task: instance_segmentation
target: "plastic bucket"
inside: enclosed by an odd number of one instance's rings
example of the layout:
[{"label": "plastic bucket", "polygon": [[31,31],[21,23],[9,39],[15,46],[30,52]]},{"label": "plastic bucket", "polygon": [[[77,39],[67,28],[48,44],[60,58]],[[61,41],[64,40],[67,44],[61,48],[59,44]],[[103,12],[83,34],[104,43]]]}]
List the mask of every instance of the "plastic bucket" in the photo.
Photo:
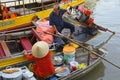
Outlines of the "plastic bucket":
[{"label": "plastic bucket", "polygon": [[67,63],[69,63],[73,61],[75,61],[75,48],[72,46],[67,46],[63,48],[64,58]]}]

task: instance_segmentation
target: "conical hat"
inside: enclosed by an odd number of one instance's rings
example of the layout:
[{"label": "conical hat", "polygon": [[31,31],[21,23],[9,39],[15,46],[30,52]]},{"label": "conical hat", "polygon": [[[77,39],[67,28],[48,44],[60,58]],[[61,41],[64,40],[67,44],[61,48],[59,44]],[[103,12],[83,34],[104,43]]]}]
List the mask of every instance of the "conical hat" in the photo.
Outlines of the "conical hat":
[{"label": "conical hat", "polygon": [[43,41],[38,41],[40,42],[37,42],[33,45],[32,50],[32,55],[37,58],[41,58],[45,57],[48,53],[49,49],[48,43],[47,43]]}]

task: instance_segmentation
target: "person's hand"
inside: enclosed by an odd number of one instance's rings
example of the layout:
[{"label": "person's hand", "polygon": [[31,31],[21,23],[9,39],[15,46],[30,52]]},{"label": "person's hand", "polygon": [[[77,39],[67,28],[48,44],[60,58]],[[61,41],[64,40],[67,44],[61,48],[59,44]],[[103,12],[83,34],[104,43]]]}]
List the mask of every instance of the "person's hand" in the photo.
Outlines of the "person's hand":
[{"label": "person's hand", "polygon": [[57,34],[60,35],[62,34],[58,32]]},{"label": "person's hand", "polygon": [[59,32],[57,31],[54,33],[59,34]]},{"label": "person's hand", "polygon": [[27,55],[27,51],[25,50],[23,51],[24,55]]},{"label": "person's hand", "polygon": [[63,36],[64,36],[64,35],[58,32],[58,35]]},{"label": "person's hand", "polygon": [[73,46],[73,43],[69,42],[69,46]]}]

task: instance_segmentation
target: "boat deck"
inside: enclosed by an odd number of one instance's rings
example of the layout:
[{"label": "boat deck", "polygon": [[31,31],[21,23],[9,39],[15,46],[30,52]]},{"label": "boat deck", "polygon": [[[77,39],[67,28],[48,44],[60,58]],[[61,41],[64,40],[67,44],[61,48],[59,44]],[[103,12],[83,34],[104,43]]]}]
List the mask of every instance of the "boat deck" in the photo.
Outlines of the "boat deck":
[{"label": "boat deck", "polygon": [[[93,31],[93,33],[94,35],[87,33],[82,32],[82,28],[81,27],[77,27],[77,28],[74,33],[73,36],[73,40],[81,43],[84,43],[92,45],[94,48],[100,48],[101,47],[109,41],[113,35],[113,34],[109,32],[105,32],[97,30]],[[64,29],[62,33],[67,37],[70,32],[70,30],[68,29]]]},{"label": "boat deck", "polygon": [[113,35],[112,33],[108,32],[101,32],[100,34],[96,35],[96,37],[91,39],[86,42],[87,43],[94,46],[94,47],[98,48],[108,42],[109,40]]}]

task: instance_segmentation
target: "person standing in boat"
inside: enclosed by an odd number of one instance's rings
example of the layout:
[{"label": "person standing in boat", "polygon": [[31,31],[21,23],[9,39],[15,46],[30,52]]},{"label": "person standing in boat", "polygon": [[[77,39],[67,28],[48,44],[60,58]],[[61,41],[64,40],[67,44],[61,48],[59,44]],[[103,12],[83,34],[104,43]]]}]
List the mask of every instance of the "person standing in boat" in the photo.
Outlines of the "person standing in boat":
[{"label": "person standing in boat", "polygon": [[64,28],[69,28],[71,33],[70,32],[69,38],[72,38],[73,33],[75,30],[75,29],[74,25],[73,25],[69,23],[64,21],[63,19],[63,15],[66,14],[66,10],[62,9],[60,9],[59,5],[56,3],[53,7],[53,11],[51,13],[49,17],[50,21],[50,25],[54,27],[56,34],[57,34],[61,33]]}]

